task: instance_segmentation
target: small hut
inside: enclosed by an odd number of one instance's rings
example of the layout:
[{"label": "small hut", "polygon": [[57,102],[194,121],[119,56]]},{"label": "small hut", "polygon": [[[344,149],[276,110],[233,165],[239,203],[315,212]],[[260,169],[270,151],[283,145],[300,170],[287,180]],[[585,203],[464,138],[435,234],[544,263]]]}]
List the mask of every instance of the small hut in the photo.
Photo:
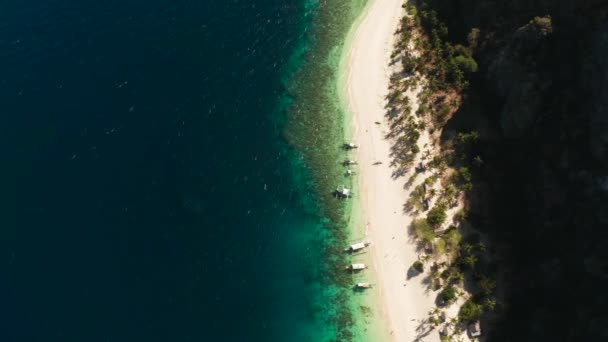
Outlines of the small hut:
[{"label": "small hut", "polygon": [[475,322],[469,324],[468,329],[468,330],[470,337],[477,337],[481,336],[480,322],[479,321],[475,321]]}]

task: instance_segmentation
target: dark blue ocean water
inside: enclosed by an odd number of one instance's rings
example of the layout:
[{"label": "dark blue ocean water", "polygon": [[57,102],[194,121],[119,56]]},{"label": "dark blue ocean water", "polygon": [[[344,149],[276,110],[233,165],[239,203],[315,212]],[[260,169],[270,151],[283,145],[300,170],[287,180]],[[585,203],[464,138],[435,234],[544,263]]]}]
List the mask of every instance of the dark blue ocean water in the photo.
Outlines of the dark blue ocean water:
[{"label": "dark blue ocean water", "polygon": [[285,93],[284,81],[299,62],[291,53],[304,44],[309,21],[301,0],[107,0],[21,0],[0,2],[0,341],[308,341],[331,335],[334,328],[324,320],[323,275],[318,272],[322,248],[318,240],[323,228],[306,186],[307,176],[299,171],[298,154],[286,146],[281,134],[285,120],[282,104]]}]

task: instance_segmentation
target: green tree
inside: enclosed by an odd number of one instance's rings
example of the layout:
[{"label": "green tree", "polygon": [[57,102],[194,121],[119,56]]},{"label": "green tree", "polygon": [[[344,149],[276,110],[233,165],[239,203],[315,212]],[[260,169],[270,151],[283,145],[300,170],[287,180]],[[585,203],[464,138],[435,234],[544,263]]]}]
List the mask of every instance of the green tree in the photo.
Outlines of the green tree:
[{"label": "green tree", "polygon": [[484,302],[484,306],[487,310],[492,311],[494,311],[495,308],[497,303],[496,302],[494,299],[490,298],[486,298]]},{"label": "green tree", "polygon": [[462,182],[466,184],[471,182],[472,178],[470,171],[467,167],[460,167],[458,170],[458,174]]},{"label": "green tree", "polygon": [[461,249],[462,253],[466,256],[471,254],[473,250],[473,246],[469,243],[464,243],[461,247]]},{"label": "green tree", "polygon": [[432,228],[429,224],[426,219],[417,219],[412,222],[412,227],[415,233],[418,238],[426,243],[430,243],[435,239],[435,234]]},{"label": "green tree", "polygon": [[477,141],[479,137],[479,133],[475,131],[471,131],[467,133],[460,132],[457,136],[458,142],[461,144],[466,144]]},{"label": "green tree", "polygon": [[464,280],[464,275],[462,272],[458,271],[456,271],[452,277],[452,281],[457,284],[462,283]]},{"label": "green tree", "polygon": [[450,251],[456,251],[461,241],[462,237],[462,236],[458,231],[456,228],[452,227],[447,230],[442,238],[446,241],[447,247]]},{"label": "green tree", "polygon": [[447,216],[444,206],[436,206],[431,209],[427,215],[427,222],[431,225],[435,227],[437,227],[444,223]]},{"label": "green tree", "polygon": [[440,293],[441,299],[446,303],[450,303],[456,299],[456,292],[453,286],[448,286]]},{"label": "green tree", "polygon": [[477,156],[473,158],[473,164],[477,167],[481,167],[484,163],[481,157],[479,156]]},{"label": "green tree", "polygon": [[435,241],[435,243],[434,250],[437,255],[442,255],[445,253],[446,249],[446,242],[444,239],[440,238]]},{"label": "green tree", "polygon": [[538,29],[545,33],[551,33],[553,32],[551,16],[547,16],[543,17],[534,17],[531,21],[531,23],[535,25]]},{"label": "green tree", "polygon": [[458,55],[452,59],[452,63],[457,66],[459,70],[460,70],[464,73],[473,73],[477,71],[478,70],[478,66],[476,62],[473,58],[468,56]]},{"label": "green tree", "polygon": [[477,282],[477,285],[482,292],[485,296],[489,296],[493,292],[496,287],[496,282],[484,275],[482,275]]},{"label": "green tree", "polygon": [[467,255],[463,260],[464,265],[465,265],[471,269],[473,269],[475,266],[477,262],[477,258],[473,255]]},{"label": "green tree", "polygon": [[463,304],[459,311],[458,315],[461,322],[467,322],[474,321],[478,320],[483,313],[483,309],[482,305],[476,303],[471,299]]},{"label": "green tree", "polygon": [[480,35],[480,31],[479,28],[472,28],[468,35],[467,36],[467,40],[471,49],[475,49],[477,47],[479,40]]},{"label": "green tree", "polygon": [[419,260],[418,260],[413,263],[412,268],[418,272],[421,273],[424,271],[424,267],[423,263]]}]

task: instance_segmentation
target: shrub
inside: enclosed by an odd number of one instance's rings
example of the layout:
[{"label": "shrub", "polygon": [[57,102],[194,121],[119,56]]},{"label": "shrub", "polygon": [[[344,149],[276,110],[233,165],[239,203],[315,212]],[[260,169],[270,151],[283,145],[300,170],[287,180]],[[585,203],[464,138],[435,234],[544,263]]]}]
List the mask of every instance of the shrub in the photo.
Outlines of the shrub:
[{"label": "shrub", "polygon": [[429,224],[426,219],[417,219],[412,222],[412,227],[417,237],[423,241],[427,243],[432,242],[435,237],[435,234],[432,228]]},{"label": "shrub", "polygon": [[445,120],[450,113],[451,110],[449,106],[445,104],[441,106],[438,111],[437,114],[438,119],[443,120],[441,121]]},{"label": "shrub", "polygon": [[436,254],[441,255],[445,254],[446,248],[446,241],[443,239],[440,238],[435,241],[435,243],[434,250]]},{"label": "shrub", "polygon": [[445,280],[446,280],[450,277],[451,273],[449,269],[446,269],[441,272],[440,277],[441,278]]},{"label": "shrub", "polygon": [[473,73],[477,71],[478,67],[478,66],[476,62],[473,58],[468,56],[458,55],[452,59],[452,63],[455,64],[458,68],[460,70],[464,73]]},{"label": "shrub", "polygon": [[434,184],[438,177],[436,175],[432,175],[432,176],[427,177],[424,181],[425,184],[430,187],[431,186]]},{"label": "shrub", "polygon": [[461,322],[465,322],[476,321],[483,313],[483,309],[482,305],[476,303],[470,299],[462,305],[459,311],[458,315]]},{"label": "shrub", "polygon": [[413,72],[416,66],[416,62],[412,57],[408,58],[404,61],[403,62],[402,67],[403,65],[403,69],[406,73],[410,73]]},{"label": "shrub", "polygon": [[545,17],[534,17],[534,19],[530,22],[532,23],[542,32],[546,34],[548,33],[552,33],[553,29],[552,28],[552,21],[551,16],[547,16]]},{"label": "shrub", "polygon": [[412,268],[418,272],[421,273],[424,271],[424,266],[422,262],[418,260],[413,263]]},{"label": "shrub", "polygon": [[468,56],[466,57],[471,57],[473,52],[471,49],[460,44],[456,44],[453,48],[453,53],[457,55]]},{"label": "shrub", "polygon": [[462,237],[462,236],[458,231],[456,228],[451,228],[449,229],[448,229],[443,237],[444,240],[446,241],[447,247],[450,251],[456,251],[461,241]]},{"label": "shrub", "polygon": [[441,206],[434,206],[429,212],[426,219],[429,224],[433,226],[437,227],[444,223],[445,219],[446,219],[447,215],[445,211],[445,207]]},{"label": "shrub", "polygon": [[440,295],[442,300],[446,303],[450,303],[456,299],[456,292],[453,286],[448,286],[442,291]]}]

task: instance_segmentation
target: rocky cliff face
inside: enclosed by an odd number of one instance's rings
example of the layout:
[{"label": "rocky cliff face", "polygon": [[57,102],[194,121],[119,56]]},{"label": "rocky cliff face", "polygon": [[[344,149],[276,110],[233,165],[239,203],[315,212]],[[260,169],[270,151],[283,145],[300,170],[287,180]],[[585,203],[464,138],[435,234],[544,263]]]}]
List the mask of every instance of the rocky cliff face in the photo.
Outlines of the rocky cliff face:
[{"label": "rocky cliff face", "polygon": [[527,24],[518,29],[510,36],[505,44],[494,54],[487,61],[489,65],[485,74],[487,81],[494,86],[495,92],[503,103],[500,115],[500,123],[504,133],[509,137],[518,137],[525,133],[533,124],[542,103],[542,96],[547,90],[551,83],[551,79],[538,70],[538,64],[544,61],[545,46],[549,37],[553,33],[551,17],[547,16],[542,18],[538,17],[532,20]]},{"label": "rocky cliff face", "polygon": [[[463,42],[467,32],[476,32],[475,57],[480,67],[477,77],[471,82],[469,98],[482,94],[486,98],[476,114],[494,123],[496,129],[483,143],[486,168],[480,172],[478,189],[484,189],[485,200],[475,201],[492,206],[491,210],[471,207],[479,228],[491,234],[511,252],[499,267],[507,272],[507,294],[502,307],[503,319],[490,336],[489,341],[533,340],[538,341],[591,341],[608,340],[608,294],[604,291],[608,286],[608,0],[516,0],[507,2],[490,0],[463,0],[450,2],[431,0],[430,5],[448,25],[452,41]],[[459,115],[472,115],[470,109]]]},{"label": "rocky cliff face", "polygon": [[608,89],[607,85],[608,81],[608,24],[604,24],[598,28],[591,38],[592,42],[588,64],[587,68],[581,73],[579,83],[588,82],[590,86],[590,102],[588,106],[590,120],[589,121],[589,138],[590,148],[595,159],[608,168]]}]

